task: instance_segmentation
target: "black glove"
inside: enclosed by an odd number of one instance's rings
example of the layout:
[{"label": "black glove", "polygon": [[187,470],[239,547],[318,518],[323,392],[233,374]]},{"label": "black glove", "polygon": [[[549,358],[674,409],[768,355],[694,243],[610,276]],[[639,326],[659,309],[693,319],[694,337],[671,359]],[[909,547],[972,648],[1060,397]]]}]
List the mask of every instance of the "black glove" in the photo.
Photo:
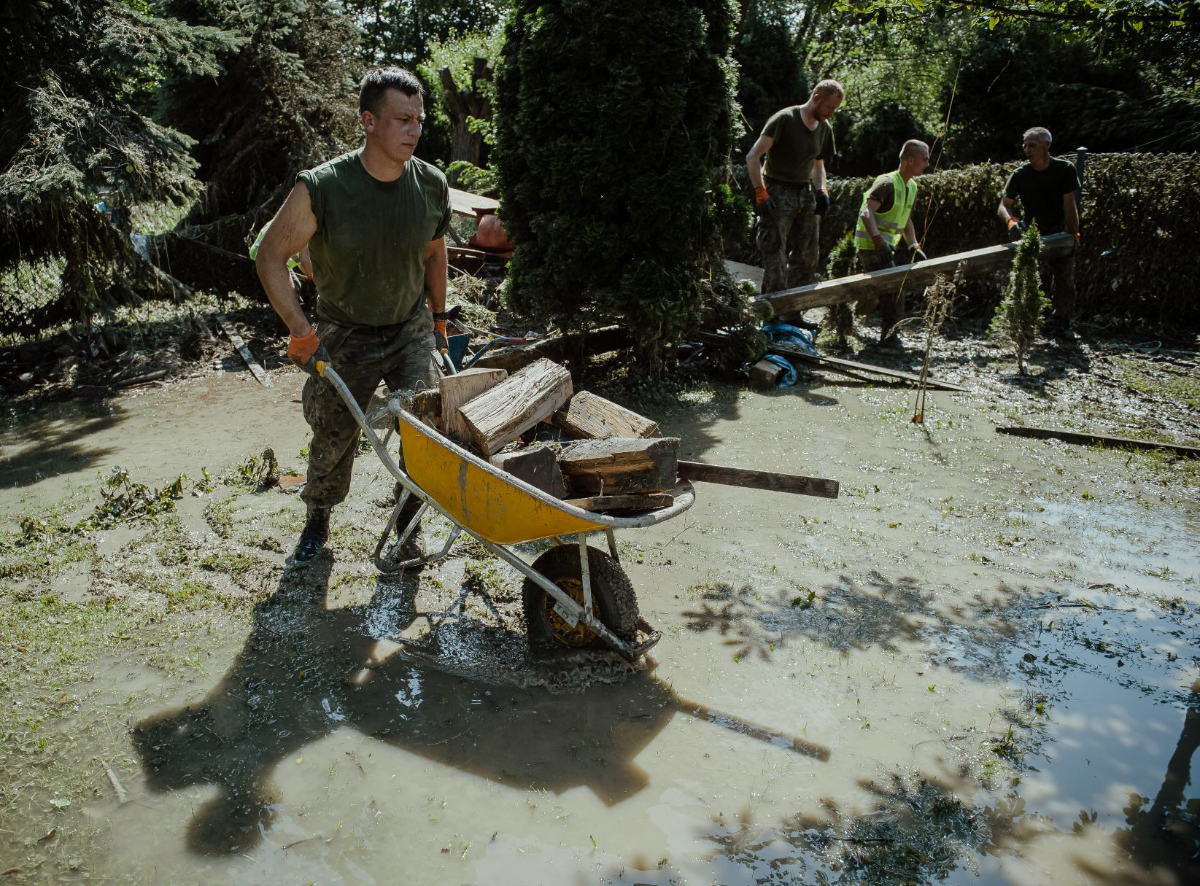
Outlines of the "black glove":
[{"label": "black glove", "polygon": [[828,192],[823,189],[816,192],[815,197],[815,201],[814,214],[818,216],[824,215],[830,209],[830,198]]},{"label": "black glove", "polygon": [[1008,229],[1008,237],[1010,241],[1017,241],[1021,239],[1027,228],[1026,223],[1022,220],[1017,219],[1015,223],[1010,225]]},{"label": "black glove", "polygon": [[773,197],[768,197],[766,200],[755,203],[754,210],[755,214],[761,217],[773,215],[775,208]]},{"label": "black glove", "polygon": [[917,248],[911,251],[911,259],[913,264],[927,260],[927,257],[921,248]]}]

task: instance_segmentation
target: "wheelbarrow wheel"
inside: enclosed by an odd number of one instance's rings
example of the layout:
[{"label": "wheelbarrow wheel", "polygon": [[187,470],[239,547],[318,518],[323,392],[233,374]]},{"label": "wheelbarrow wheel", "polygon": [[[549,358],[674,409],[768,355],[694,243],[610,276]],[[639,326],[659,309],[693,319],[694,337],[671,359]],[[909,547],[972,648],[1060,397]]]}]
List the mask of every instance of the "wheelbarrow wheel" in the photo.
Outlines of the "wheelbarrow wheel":
[{"label": "wheelbarrow wheel", "polygon": [[[592,596],[593,614],[621,640],[636,640],[639,619],[639,611],[632,583],[616,561],[599,550],[589,547],[588,551]],[[537,584],[527,577],[523,586],[523,606],[530,646],[534,652],[545,652],[560,648],[607,648],[606,642],[582,621],[573,627],[554,610],[556,601]],[[544,553],[532,564],[535,569],[582,605],[583,591],[579,546],[575,545],[560,545]]]}]

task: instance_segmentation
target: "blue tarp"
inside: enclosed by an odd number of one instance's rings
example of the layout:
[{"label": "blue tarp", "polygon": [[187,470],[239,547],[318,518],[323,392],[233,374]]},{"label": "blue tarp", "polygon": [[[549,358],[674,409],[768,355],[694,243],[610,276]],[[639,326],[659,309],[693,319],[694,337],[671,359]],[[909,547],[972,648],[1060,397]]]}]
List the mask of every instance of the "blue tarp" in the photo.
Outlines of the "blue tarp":
[{"label": "blue tarp", "polygon": [[[762,327],[763,334],[772,342],[782,343],[794,346],[815,356],[819,356],[819,352],[816,350],[813,333],[792,325],[781,323],[769,323]],[[767,354],[764,359],[785,369],[785,372],[775,386],[785,387],[794,385],[797,380],[797,372],[790,362],[781,356]]]}]

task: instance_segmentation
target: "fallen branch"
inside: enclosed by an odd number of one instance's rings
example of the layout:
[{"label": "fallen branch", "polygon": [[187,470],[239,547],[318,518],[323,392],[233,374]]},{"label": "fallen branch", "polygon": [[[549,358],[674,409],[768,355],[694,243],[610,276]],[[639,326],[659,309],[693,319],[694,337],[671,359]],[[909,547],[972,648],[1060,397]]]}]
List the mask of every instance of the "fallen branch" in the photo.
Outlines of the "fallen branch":
[{"label": "fallen branch", "polygon": [[1000,433],[1038,439],[1059,439],[1070,443],[1086,445],[1099,445],[1108,447],[1131,448],[1147,451],[1170,451],[1188,457],[1200,457],[1200,447],[1150,441],[1050,428],[1005,426],[997,426],[996,431]]}]

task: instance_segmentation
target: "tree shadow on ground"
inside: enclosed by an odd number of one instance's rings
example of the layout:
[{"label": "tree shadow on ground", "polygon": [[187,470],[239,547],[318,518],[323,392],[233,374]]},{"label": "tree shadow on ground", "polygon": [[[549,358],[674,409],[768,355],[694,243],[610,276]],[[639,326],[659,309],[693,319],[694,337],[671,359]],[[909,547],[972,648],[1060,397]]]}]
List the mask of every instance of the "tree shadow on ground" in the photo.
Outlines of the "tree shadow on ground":
[{"label": "tree shadow on ground", "polygon": [[[580,672],[578,653],[533,664],[522,681],[486,682],[463,673],[464,642],[451,631],[443,642],[427,636],[415,658],[380,650],[379,639],[405,629],[421,614],[415,607],[416,576],[381,581],[369,604],[329,610],[325,604],[332,560],[326,557],[285,571],[276,594],[256,608],[253,626],[243,649],[224,678],[202,700],[142,720],[134,729],[134,744],[152,789],[165,792],[208,783],[218,787],[216,795],[197,810],[187,831],[187,846],[197,853],[223,855],[244,852],[260,840],[274,818],[279,797],[270,777],[279,762],[311,743],[347,726],[413,754],[503,785],[559,793],[584,784],[609,806],[645,788],[650,776],[632,761],[676,714],[686,714],[814,759],[828,760],[828,749],[681,698],[647,669],[630,667],[612,653],[592,653],[623,680],[591,685],[582,692],[558,694],[547,689],[558,671]],[[495,644],[525,647],[525,638],[504,626],[490,626],[473,641],[495,653]]]},{"label": "tree shadow on ground", "polygon": [[936,648],[927,653],[932,663],[981,679],[1003,676],[1004,651],[1010,646],[1014,628],[999,608],[1017,607],[1042,596],[1027,588],[1013,589],[1002,585],[1003,605],[976,592],[947,604],[938,602],[939,595],[912,577],[888,578],[874,570],[863,583],[844,576],[819,591],[793,588],[767,595],[746,584],[739,588],[723,582],[709,589],[700,597],[698,606],[684,613],[689,630],[699,633],[716,632],[732,650],[735,659],[754,654],[767,661],[792,638],[804,638],[843,653],[876,648],[899,653],[902,645],[920,644],[936,638]]},{"label": "tree shadow on ground", "polygon": [[65,404],[57,404],[41,408],[36,418],[5,430],[3,434],[3,449],[13,453],[0,458],[0,490],[28,486],[47,478],[88,469],[98,465],[114,452],[111,448],[89,445],[88,438],[92,435],[120,424],[124,419],[124,410],[103,401],[93,400],[81,400]]}]

